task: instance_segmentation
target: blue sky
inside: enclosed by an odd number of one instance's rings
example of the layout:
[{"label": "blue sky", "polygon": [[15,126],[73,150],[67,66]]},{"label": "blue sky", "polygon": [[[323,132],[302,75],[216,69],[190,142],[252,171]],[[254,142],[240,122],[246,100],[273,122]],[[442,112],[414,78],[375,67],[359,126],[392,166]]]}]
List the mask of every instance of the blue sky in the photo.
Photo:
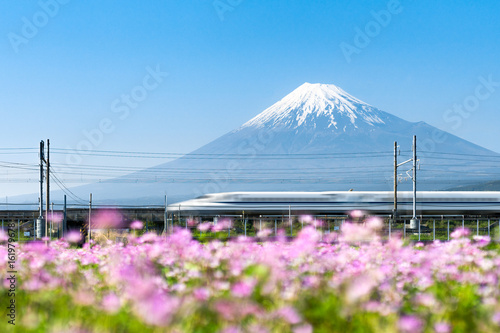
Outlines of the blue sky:
[{"label": "blue sky", "polygon": [[[50,0],[32,1],[0,1],[0,107],[2,118],[1,147],[36,147],[41,139],[51,138],[52,147],[75,148],[85,140],[85,134],[104,126],[106,133],[96,139],[92,149],[187,153],[239,126],[305,82],[334,83],[361,100],[410,121],[424,121],[487,148],[500,152],[500,142],[497,138],[500,106],[500,86],[494,86],[475,106],[474,95],[483,81],[500,82],[500,2],[491,0],[474,2],[461,0],[425,1],[291,1],[211,0],[173,1],[163,0],[141,1]],[[134,91],[142,98],[125,112],[122,96]],[[371,29],[366,45],[356,45],[357,31]],[[393,11],[383,24],[377,23],[375,16],[389,8]],[[460,114],[448,110],[468,102],[470,111]],[[347,59],[341,46],[347,44],[359,50]],[[151,71],[166,73],[156,81],[147,78]],[[151,165],[159,161],[133,161],[138,165]],[[6,155],[3,160],[22,160],[23,157]]]}]

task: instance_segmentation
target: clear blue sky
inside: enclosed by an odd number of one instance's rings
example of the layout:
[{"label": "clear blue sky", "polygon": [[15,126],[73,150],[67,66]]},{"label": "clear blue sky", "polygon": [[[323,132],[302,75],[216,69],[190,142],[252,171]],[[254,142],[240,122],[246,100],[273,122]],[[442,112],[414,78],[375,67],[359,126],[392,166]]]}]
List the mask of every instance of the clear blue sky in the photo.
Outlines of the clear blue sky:
[{"label": "clear blue sky", "polygon": [[[443,118],[447,110],[473,97],[482,77],[500,81],[500,2],[492,0],[476,1],[455,0],[429,1],[360,1],[209,0],[175,1],[164,0],[134,1],[59,0],[23,1],[0,1],[0,107],[2,118],[1,147],[36,147],[41,139],[50,138],[53,147],[74,148],[85,139],[83,131],[97,129],[104,118],[109,130],[93,149],[105,150],[189,152],[239,126],[305,82],[333,83],[368,103],[410,121],[424,121],[500,153],[498,134],[500,103],[500,86],[496,88],[466,115],[447,123]],[[125,116],[122,94],[140,93],[144,77],[159,66],[161,72],[169,72],[159,85],[149,79],[147,95]],[[340,45],[355,46],[356,29],[372,29],[368,45],[361,45],[348,62]],[[382,26],[376,22],[372,12],[386,10],[389,5],[394,11]],[[3,160],[19,159],[6,155]],[[137,163],[154,164],[155,160]]]}]

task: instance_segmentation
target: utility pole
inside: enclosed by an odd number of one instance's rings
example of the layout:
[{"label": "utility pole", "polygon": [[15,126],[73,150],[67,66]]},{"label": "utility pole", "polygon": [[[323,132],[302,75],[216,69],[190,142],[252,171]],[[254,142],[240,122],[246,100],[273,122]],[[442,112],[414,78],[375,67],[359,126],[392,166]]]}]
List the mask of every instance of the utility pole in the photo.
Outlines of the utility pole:
[{"label": "utility pole", "polygon": [[412,178],[413,184],[413,216],[410,225],[413,228],[419,227],[419,221],[416,216],[416,202],[417,180],[417,139],[415,135],[413,138],[413,174]]},{"label": "utility pole", "polygon": [[398,149],[397,142],[394,142],[394,199],[393,218],[394,222],[397,218],[398,200],[397,195],[398,179],[397,174],[398,162],[397,155]]},{"label": "utility pole", "polygon": [[[54,204],[52,201],[51,205],[50,216],[50,232],[49,239],[51,239],[53,233],[54,227],[54,217],[53,212]],[[48,216],[48,211],[47,214]]]},{"label": "utility pole", "polygon": [[89,215],[88,220],[89,224],[88,229],[89,245],[90,247],[91,235],[91,222],[92,204],[92,193],[90,193],[89,202]]},{"label": "utility pole", "polygon": [[43,139],[40,143],[39,157],[40,159],[40,176],[39,174],[40,179],[39,210],[39,216],[37,220],[36,237],[40,239],[44,237],[45,233],[44,229],[45,225],[44,223],[43,200],[43,180],[44,174],[43,174],[44,152],[44,142]]},{"label": "utility pole", "polygon": [[168,226],[168,208],[167,195],[165,195],[165,202],[164,219],[164,231],[165,235],[167,234]]},{"label": "utility pole", "polygon": [[62,237],[64,237],[66,236],[67,222],[67,199],[65,194],[64,197],[63,213],[62,230]]},{"label": "utility pole", "polygon": [[243,210],[242,217],[244,225],[244,234],[246,238],[247,235],[247,223],[245,217],[245,213]]},{"label": "utility pole", "polygon": [[397,213],[397,168],[410,162],[413,162],[412,175],[408,175],[409,171],[408,170],[407,175],[412,179],[413,185],[413,216],[410,222],[410,228],[415,229],[419,228],[419,221],[416,216],[416,184],[417,164],[418,160],[417,159],[417,143],[416,145],[417,139],[415,135],[413,137],[413,145],[412,149],[413,153],[413,157],[407,161],[397,164],[397,144],[395,141],[395,152],[394,156],[395,156],[394,188],[394,217]]},{"label": "utility pole", "polygon": [[45,237],[49,236],[48,235],[48,225],[50,206],[50,142],[48,138],[47,140],[47,147],[46,168],[46,209],[45,230]]}]

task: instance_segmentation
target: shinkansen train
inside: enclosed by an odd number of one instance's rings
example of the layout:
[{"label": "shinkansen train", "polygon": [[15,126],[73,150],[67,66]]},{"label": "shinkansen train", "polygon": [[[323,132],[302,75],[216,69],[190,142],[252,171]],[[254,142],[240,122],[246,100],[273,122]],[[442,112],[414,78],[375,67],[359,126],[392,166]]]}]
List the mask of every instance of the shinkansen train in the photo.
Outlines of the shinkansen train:
[{"label": "shinkansen train", "polygon": [[[353,210],[361,210],[374,214],[392,214],[394,203],[394,193],[389,191],[371,192],[358,192],[351,191],[347,192],[239,192],[208,194],[194,199],[168,206],[170,211],[179,211],[184,215],[226,215],[233,214],[238,215],[244,212],[248,214],[288,214],[289,210],[313,214],[344,214]],[[440,191],[419,191],[417,195],[417,214],[422,215],[449,215],[453,214],[482,215],[500,215],[500,192],[462,192]],[[398,196],[398,214],[411,214],[413,206],[413,192],[399,191]]]}]

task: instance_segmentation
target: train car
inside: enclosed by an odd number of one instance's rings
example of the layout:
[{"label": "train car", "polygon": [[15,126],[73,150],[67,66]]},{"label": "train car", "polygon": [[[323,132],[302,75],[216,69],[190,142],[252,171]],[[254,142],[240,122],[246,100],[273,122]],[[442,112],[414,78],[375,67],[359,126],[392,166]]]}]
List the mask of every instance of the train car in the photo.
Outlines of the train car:
[{"label": "train car", "polygon": [[[313,214],[344,214],[353,210],[362,210],[372,214],[392,214],[394,203],[394,193],[389,191],[369,192],[360,192],[350,191],[348,192],[235,192],[208,194],[169,206],[169,211],[179,211],[184,215],[238,215],[244,212],[251,214],[288,214],[289,210]],[[445,215],[456,214],[479,215],[500,215],[500,192],[484,192],[420,191],[417,195],[417,214],[422,215]],[[408,191],[399,191],[398,196],[398,214],[411,214],[413,205],[413,193]]]}]

